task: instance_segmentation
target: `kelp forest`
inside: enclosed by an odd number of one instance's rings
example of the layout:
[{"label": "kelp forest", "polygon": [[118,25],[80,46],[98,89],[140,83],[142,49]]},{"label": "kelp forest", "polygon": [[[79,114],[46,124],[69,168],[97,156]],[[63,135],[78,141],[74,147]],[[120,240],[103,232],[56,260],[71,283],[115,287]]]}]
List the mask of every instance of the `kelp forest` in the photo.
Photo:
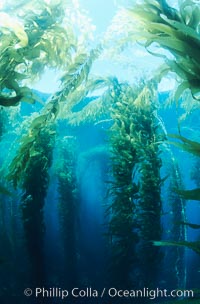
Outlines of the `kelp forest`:
[{"label": "kelp forest", "polygon": [[[200,130],[199,116],[200,96],[200,2],[196,0],[127,0],[108,1],[64,0],[39,0],[18,1],[9,0],[0,2],[0,211],[0,304],[55,303],[117,303],[165,303],[200,304]],[[101,31],[97,28],[104,18],[108,21]],[[100,18],[89,10],[93,6],[99,13]]]}]

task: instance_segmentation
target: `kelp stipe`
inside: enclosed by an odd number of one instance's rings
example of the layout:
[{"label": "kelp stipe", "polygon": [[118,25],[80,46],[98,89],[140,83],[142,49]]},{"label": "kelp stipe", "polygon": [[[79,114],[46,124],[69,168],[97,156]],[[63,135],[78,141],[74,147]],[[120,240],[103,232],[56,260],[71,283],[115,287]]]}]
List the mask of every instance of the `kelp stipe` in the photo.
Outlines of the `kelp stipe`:
[{"label": "kelp stipe", "polygon": [[45,232],[43,211],[49,180],[49,171],[53,158],[53,150],[56,132],[55,125],[55,121],[58,111],[59,95],[56,99],[54,95],[54,98],[47,102],[39,115],[34,114],[27,133],[22,136],[18,150],[15,157],[12,159],[7,177],[8,181],[12,182],[14,188],[22,190],[21,206],[26,246],[28,257],[31,267],[30,278],[32,282],[40,284],[45,281],[44,244],[44,232]]},{"label": "kelp stipe", "polygon": [[[191,154],[195,156],[200,157],[200,143],[192,140],[190,140],[180,135],[169,134],[168,136],[171,138],[173,138],[178,140],[180,141],[169,141],[169,143]],[[176,189],[177,193],[185,199],[188,200],[193,200],[200,201],[200,188],[197,188],[190,190]]]},{"label": "kelp stipe", "polygon": [[138,233],[140,240],[138,255],[139,255],[141,271],[141,281],[144,286],[155,287],[158,281],[158,276],[160,271],[162,256],[161,252],[152,245],[152,239],[160,240],[162,236],[161,213],[162,209],[161,192],[161,188],[162,182],[160,174],[160,170],[162,165],[160,143],[163,138],[163,132],[157,119],[157,104],[156,87],[151,81],[150,83],[145,84],[139,95],[134,102],[135,110],[135,124],[134,133],[138,164],[138,172],[134,175],[139,185],[139,198],[137,204],[137,213]]},{"label": "kelp stipe", "polygon": [[192,180],[193,180],[196,186],[196,187],[200,188],[200,171],[199,173],[200,169],[199,170],[200,166],[200,158],[195,158],[193,162],[193,167],[192,167],[190,175]]},{"label": "kelp stipe", "polygon": [[138,242],[138,237],[136,232],[135,213],[135,200],[138,196],[138,186],[132,180],[133,171],[137,162],[136,149],[133,143],[135,138],[131,138],[131,128],[134,127],[130,118],[129,115],[132,109],[132,105],[129,101],[129,99],[135,97],[130,87],[121,85],[115,80],[113,87],[114,102],[111,114],[114,123],[109,132],[109,138],[111,157],[111,173],[113,177],[109,193],[112,197],[109,209],[108,237],[110,242],[110,257],[108,269],[110,276],[110,283],[120,288],[124,287],[129,288],[133,282],[131,275],[134,267],[137,263],[136,246]]},{"label": "kelp stipe", "polygon": [[[171,141],[167,142],[195,156],[196,157],[200,157],[200,145],[197,141],[190,140],[180,135],[169,134],[168,136],[171,138],[178,140],[176,141]],[[180,202],[189,200],[200,201],[200,189],[196,188],[191,190],[186,190],[181,187],[181,185],[176,183],[176,185],[173,189],[174,195],[179,197]],[[165,241],[161,242],[160,246],[185,246],[191,249],[197,253],[198,254],[200,254],[200,245],[199,241],[190,242],[190,241],[186,239],[186,236],[184,239],[177,241],[172,240],[170,241]],[[184,219],[179,223],[182,227],[182,229],[186,229],[186,227],[189,227],[193,229],[198,229],[198,225],[191,223],[186,222],[186,218],[184,221]],[[193,178],[196,180],[197,186],[198,184],[198,179],[197,175],[195,171],[199,169],[195,168]],[[178,179],[177,177],[177,181],[178,183]],[[158,245],[157,243],[154,244]]]},{"label": "kelp stipe", "polygon": [[22,149],[24,160],[26,163],[22,162],[21,166],[25,165],[22,172],[18,173],[18,180],[15,180],[15,177],[11,175],[9,178],[13,180],[15,187],[19,186],[23,192],[21,202],[22,219],[24,228],[25,240],[28,255],[31,267],[31,278],[34,283],[42,283],[46,280],[44,265],[44,235],[45,231],[43,210],[49,181],[49,175],[48,171],[52,162],[54,141],[54,137],[52,138],[50,134],[54,128],[52,125],[47,128],[44,128],[39,131],[37,141],[34,142],[34,150],[29,151],[30,155],[29,159],[26,158],[25,150]]},{"label": "kelp stipe", "polygon": [[[187,241],[187,230],[186,225],[182,224],[186,221],[186,201],[173,189],[177,189],[183,187],[182,177],[178,166],[175,160],[169,167],[170,172],[168,192],[167,199],[167,205],[168,203],[171,211],[169,215],[170,221],[170,228],[168,233],[166,233],[167,238],[178,242],[181,241]],[[187,280],[187,271],[186,266],[184,262],[185,258],[185,249],[180,247],[174,248],[173,247],[168,249],[166,257],[169,259],[169,266],[167,270],[170,278],[170,285],[185,289]]]},{"label": "kelp stipe", "polygon": [[67,140],[66,136],[59,144],[57,148],[59,157],[59,162],[57,165],[58,191],[58,207],[60,227],[60,231],[62,239],[62,249],[64,261],[63,268],[64,272],[63,273],[64,276],[62,280],[66,285],[70,289],[74,288],[74,286],[78,286],[78,235],[79,229],[78,225],[79,219],[79,204],[77,182],[76,172],[75,141],[75,137],[69,137]]}]

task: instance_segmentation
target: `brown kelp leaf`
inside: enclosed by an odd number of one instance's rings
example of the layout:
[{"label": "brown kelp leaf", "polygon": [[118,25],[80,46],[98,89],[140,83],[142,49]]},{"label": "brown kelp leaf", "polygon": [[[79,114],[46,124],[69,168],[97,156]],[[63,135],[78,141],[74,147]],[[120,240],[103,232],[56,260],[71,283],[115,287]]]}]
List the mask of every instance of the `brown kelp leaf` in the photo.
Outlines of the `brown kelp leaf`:
[{"label": "brown kelp leaf", "polygon": [[168,240],[170,241],[153,241],[153,245],[156,246],[184,246],[188,248],[193,250],[194,251],[198,254],[200,254],[200,241],[193,242],[181,241],[180,242],[172,241]]},{"label": "brown kelp leaf", "polygon": [[13,97],[8,97],[0,96],[0,106],[8,107],[13,106],[17,106],[22,98],[22,96],[20,95]]},{"label": "brown kelp leaf", "polygon": [[189,200],[193,200],[200,201],[200,188],[196,188],[198,189],[186,190],[176,190],[177,193],[181,195],[184,199]]},{"label": "brown kelp leaf", "polygon": [[200,156],[200,143],[199,143],[195,141],[190,140],[180,135],[174,134],[168,134],[169,137],[181,140],[183,143],[178,142],[174,142],[168,141],[169,144],[172,144],[182,149],[183,150],[198,156]]},{"label": "brown kelp leaf", "polygon": [[178,222],[178,224],[183,225],[185,225],[193,229],[200,229],[200,225],[196,224],[194,224],[186,222]]}]

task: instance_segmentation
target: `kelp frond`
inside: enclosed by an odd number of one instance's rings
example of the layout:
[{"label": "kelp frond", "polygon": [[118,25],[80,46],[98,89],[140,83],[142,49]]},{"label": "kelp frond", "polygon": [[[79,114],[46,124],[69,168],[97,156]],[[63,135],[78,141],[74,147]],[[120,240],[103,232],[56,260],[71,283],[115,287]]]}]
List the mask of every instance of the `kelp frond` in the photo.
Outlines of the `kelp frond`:
[{"label": "kelp frond", "polygon": [[169,137],[180,140],[180,142],[176,141],[168,141],[169,144],[173,144],[173,145],[178,147],[179,148],[192,154],[198,156],[200,156],[200,143],[199,143],[195,141],[190,140],[180,135],[172,134],[168,134]]},{"label": "kelp frond", "polygon": [[[200,157],[200,143],[188,139],[180,135],[173,134],[169,134],[168,136],[175,139],[180,140],[178,141],[168,141],[169,144],[172,144],[177,147],[184,151],[188,152],[196,156]],[[200,188],[196,188],[196,189],[189,190],[175,189],[175,190],[180,196],[186,200],[193,200],[200,201]]]},{"label": "kelp frond", "polygon": [[[70,3],[66,4],[65,1],[60,1],[55,5],[46,1],[34,2],[35,6],[29,1],[27,6],[23,7],[23,11],[19,10],[16,14],[12,11],[12,17],[5,12],[0,12],[0,33],[1,37],[0,52],[0,105],[9,107],[18,105],[20,101],[35,102],[30,90],[26,86],[33,82],[38,80],[47,68],[59,69],[64,72],[68,70],[70,81],[72,81],[72,74],[77,67],[72,68],[72,64],[80,64],[83,59],[83,55],[90,58],[87,53],[88,48],[77,42],[77,36],[75,33],[74,25],[70,24],[66,19],[65,12],[66,6],[71,8]],[[75,79],[73,79],[73,86],[77,85]],[[75,78],[80,79],[77,75],[74,75]],[[70,10],[67,10],[69,16]],[[74,13],[72,8],[71,14]]]},{"label": "kelp frond", "polygon": [[[63,118],[67,119],[68,123],[73,126],[78,126],[85,123],[92,123],[98,124],[99,122],[110,118],[109,114],[114,101],[113,93],[113,89],[115,85],[115,78],[110,77],[106,78],[100,77],[90,77],[88,80],[84,81],[77,89],[70,93],[67,99],[68,100],[65,104],[62,112],[60,112],[59,118],[63,119]],[[101,93],[99,94],[99,89]]]},{"label": "kelp frond", "polygon": [[23,173],[25,172],[31,158],[39,155],[41,151],[37,148],[40,141],[40,137],[42,132],[49,136],[49,139],[52,143],[56,133],[55,130],[55,122],[64,104],[67,103],[68,97],[71,93],[75,90],[83,83],[87,80],[88,74],[90,70],[91,65],[95,57],[98,53],[98,50],[93,50],[89,57],[85,54],[77,54],[74,61],[70,67],[69,65],[68,72],[61,77],[62,83],[61,89],[52,96],[50,98],[45,105],[42,110],[40,114],[33,118],[29,128],[28,134],[24,135],[21,140],[21,144],[18,153],[13,160],[9,168],[8,180],[12,180],[14,187],[20,184],[23,179]]},{"label": "kelp frond", "polygon": [[196,224],[194,224],[186,222],[180,222],[177,224],[182,225],[183,225],[193,229],[200,229],[200,225]]},{"label": "kelp frond", "polygon": [[193,250],[194,251],[198,254],[200,254],[200,241],[193,242],[183,241],[178,242],[172,241],[153,241],[154,246],[183,246]]},{"label": "kelp frond", "polygon": [[[88,74],[86,78],[83,82],[83,83],[73,90],[70,94],[67,99],[67,103],[63,104],[62,111],[59,115],[59,118],[63,119],[69,116],[70,116],[71,112],[75,111],[75,106],[80,106],[81,102],[85,100],[86,98],[92,96],[90,95],[95,96],[96,89],[97,90],[103,90],[108,86],[107,81],[108,82],[106,78],[100,78],[102,77],[95,78],[90,76],[89,80],[88,78]],[[95,60],[95,58],[92,59]],[[88,71],[89,72],[90,68]]]},{"label": "kelp frond", "polygon": [[176,190],[177,193],[182,197],[187,200],[191,200],[200,201],[200,188],[196,188],[198,189],[186,190]]},{"label": "kelp frond", "polygon": [[81,111],[77,112],[72,112],[68,117],[69,120],[68,121],[70,125],[75,126],[79,126],[80,124],[89,123],[96,123],[98,118],[99,120],[103,115],[107,115],[108,112],[110,107],[111,106],[106,97],[108,96],[108,94],[104,94],[103,96],[96,98],[88,103]]}]

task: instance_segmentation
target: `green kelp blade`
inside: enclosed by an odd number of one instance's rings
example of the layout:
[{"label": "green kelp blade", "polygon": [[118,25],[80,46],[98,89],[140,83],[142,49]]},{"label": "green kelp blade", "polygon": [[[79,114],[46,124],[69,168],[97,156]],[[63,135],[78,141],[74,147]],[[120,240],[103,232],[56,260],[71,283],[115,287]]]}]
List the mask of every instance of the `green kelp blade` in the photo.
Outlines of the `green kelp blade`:
[{"label": "green kelp blade", "polygon": [[176,224],[188,226],[189,228],[196,229],[200,229],[200,225],[196,224],[189,223],[187,222],[179,222]]},{"label": "green kelp blade", "polygon": [[40,115],[33,120],[31,124],[31,128],[40,128],[46,124],[47,117],[45,117],[47,116],[43,114],[41,115]]},{"label": "green kelp blade", "polygon": [[188,82],[190,82],[190,86],[193,98],[197,100],[200,100],[200,80],[198,79],[193,79]]},{"label": "green kelp blade", "polygon": [[200,188],[195,188],[197,189],[187,190],[178,190],[177,188],[176,192],[185,199],[187,200],[191,200],[200,201]]},{"label": "green kelp blade", "polygon": [[28,37],[24,29],[24,26],[16,19],[14,19],[6,13],[4,12],[0,12],[1,27],[6,28],[14,32],[14,33],[19,40],[19,46],[24,47],[26,47],[28,43]]},{"label": "green kelp blade", "polygon": [[42,104],[43,105],[45,104],[39,96],[40,95],[35,94],[32,90],[25,86],[23,87],[21,87],[20,90],[21,95],[23,95],[23,97],[21,101],[26,102],[31,104],[35,104],[33,103],[38,102]]},{"label": "green kelp blade", "polygon": [[181,140],[183,143],[178,142],[174,142],[168,141],[168,144],[172,144],[182,149],[183,150],[198,156],[200,156],[200,143],[195,141],[190,140],[180,135],[172,134],[168,134],[169,137]]},{"label": "green kelp blade", "polygon": [[183,241],[178,242],[174,241],[153,241],[153,245],[156,246],[171,246],[186,247],[193,250],[194,251],[198,254],[200,254],[200,241],[191,242]]},{"label": "green kelp blade", "polygon": [[18,106],[20,101],[22,98],[21,94],[20,96],[10,97],[5,97],[0,95],[0,106],[8,107],[13,106]]},{"label": "green kelp blade", "polygon": [[177,106],[178,104],[178,102],[183,92],[190,87],[190,85],[188,81],[183,81],[177,88],[175,94],[174,93],[174,98],[176,102]]},{"label": "green kelp blade", "polygon": [[196,31],[193,28],[186,25],[185,24],[175,20],[171,20],[169,19],[164,15],[162,15],[161,18],[170,25],[174,28],[181,32],[186,36],[190,38],[192,38],[200,44],[200,37]]}]

